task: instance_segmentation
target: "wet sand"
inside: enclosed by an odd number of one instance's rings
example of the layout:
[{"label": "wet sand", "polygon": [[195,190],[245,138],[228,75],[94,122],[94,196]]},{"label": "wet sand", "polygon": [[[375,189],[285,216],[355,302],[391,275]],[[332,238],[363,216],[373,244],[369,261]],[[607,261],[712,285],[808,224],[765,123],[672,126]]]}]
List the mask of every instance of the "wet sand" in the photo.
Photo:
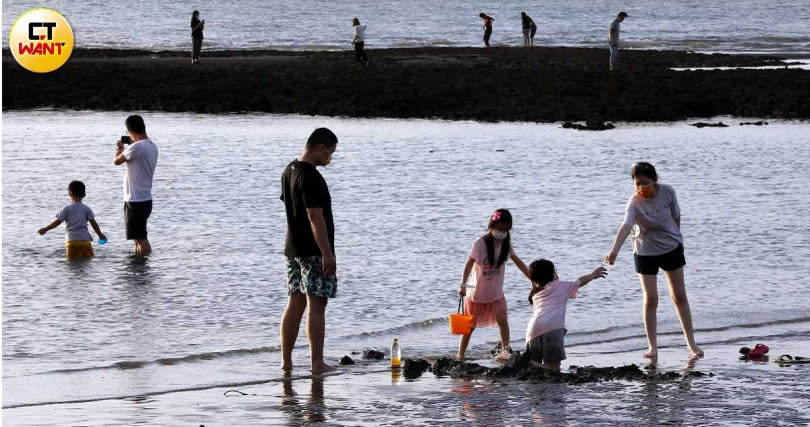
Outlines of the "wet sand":
[{"label": "wet sand", "polygon": [[[38,406],[5,408],[3,418],[9,424],[46,425],[56,419],[65,424],[261,425],[321,422],[358,425],[473,423],[477,425],[512,425],[532,423],[637,425],[664,424],[750,425],[769,424],[797,425],[810,423],[810,409],[805,405],[810,394],[810,365],[780,366],[771,362],[759,363],[739,361],[737,348],[750,342],[731,342],[704,347],[706,357],[689,364],[684,347],[661,348],[658,371],[673,371],[680,374],[667,379],[593,382],[577,384],[506,378],[460,378],[438,377],[428,372],[416,379],[406,379],[390,371],[385,361],[359,360],[357,364],[340,368],[338,374],[317,378],[306,375],[303,369],[287,379],[276,378],[263,380],[275,372],[256,372],[257,381],[250,384],[233,384],[170,393]],[[638,351],[606,354],[572,350],[563,364],[564,371],[573,372],[572,365],[617,366],[632,362],[642,366],[645,362]],[[771,342],[771,361],[783,353],[800,354],[810,348],[810,339],[789,342]],[[495,367],[492,360],[477,361]],[[707,375],[694,375],[699,370]]]},{"label": "wet sand", "polygon": [[209,113],[260,112],[359,117],[427,118],[490,121],[666,121],[723,115],[765,118],[810,118],[810,71],[790,69],[711,71],[674,71],[669,68],[782,65],[781,58],[751,55],[700,54],[674,51],[621,51],[622,70],[614,73],[607,71],[607,49],[571,48],[432,48],[368,50],[372,62],[370,68],[355,65],[353,52],[230,51],[204,52],[201,64],[192,65],[186,53],[113,50],[76,50],[67,65],[45,76],[27,72],[14,62],[7,50],[3,52],[3,110],[53,108],[129,111],[142,110]]}]

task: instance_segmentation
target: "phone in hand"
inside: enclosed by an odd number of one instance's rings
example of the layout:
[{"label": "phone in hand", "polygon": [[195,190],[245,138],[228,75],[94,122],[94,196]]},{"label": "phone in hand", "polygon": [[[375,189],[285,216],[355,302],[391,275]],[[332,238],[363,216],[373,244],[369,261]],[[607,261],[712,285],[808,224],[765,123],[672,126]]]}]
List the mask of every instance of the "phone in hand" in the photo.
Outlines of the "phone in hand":
[{"label": "phone in hand", "polygon": [[126,136],[121,136],[121,143],[127,145],[132,143],[132,142],[131,138],[129,136],[125,135]]}]

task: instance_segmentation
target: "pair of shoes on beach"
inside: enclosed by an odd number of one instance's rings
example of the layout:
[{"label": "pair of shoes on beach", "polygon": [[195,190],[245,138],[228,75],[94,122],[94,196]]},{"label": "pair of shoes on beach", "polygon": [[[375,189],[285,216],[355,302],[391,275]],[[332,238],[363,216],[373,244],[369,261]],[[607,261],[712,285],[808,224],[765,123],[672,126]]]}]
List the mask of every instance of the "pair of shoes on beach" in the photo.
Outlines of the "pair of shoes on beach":
[{"label": "pair of shoes on beach", "polygon": [[781,365],[804,364],[810,364],[810,357],[793,356],[786,354],[784,354],[778,357],[774,362]]},{"label": "pair of shoes on beach", "polygon": [[739,353],[743,355],[739,358],[742,360],[752,359],[753,360],[765,358],[770,348],[765,344],[757,343],[753,349],[746,347],[740,348]]}]

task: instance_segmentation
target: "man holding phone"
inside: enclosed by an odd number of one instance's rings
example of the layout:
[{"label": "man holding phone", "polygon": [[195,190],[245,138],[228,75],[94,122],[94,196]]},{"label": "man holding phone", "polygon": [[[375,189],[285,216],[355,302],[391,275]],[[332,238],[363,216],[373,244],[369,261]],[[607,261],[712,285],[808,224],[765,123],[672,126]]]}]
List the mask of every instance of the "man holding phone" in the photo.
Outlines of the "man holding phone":
[{"label": "man holding phone", "polygon": [[126,169],[123,180],[124,211],[127,240],[134,240],[135,255],[141,257],[148,256],[151,252],[151,247],[147,237],[147,220],[152,210],[152,196],[151,192],[153,177],[158,155],[158,149],[155,143],[146,135],[144,119],[138,115],[130,115],[125,122],[128,135],[122,136],[117,143],[117,149],[114,159],[114,165],[126,164]]}]

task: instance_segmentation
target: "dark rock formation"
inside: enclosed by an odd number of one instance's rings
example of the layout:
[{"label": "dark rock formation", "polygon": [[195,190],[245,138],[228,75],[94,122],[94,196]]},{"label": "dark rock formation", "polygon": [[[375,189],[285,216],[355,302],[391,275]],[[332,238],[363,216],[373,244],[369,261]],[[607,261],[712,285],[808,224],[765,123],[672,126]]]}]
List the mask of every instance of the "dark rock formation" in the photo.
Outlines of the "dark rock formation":
[{"label": "dark rock formation", "polygon": [[724,128],[729,126],[721,122],[714,123],[696,122],[698,123],[693,123],[689,126],[698,127],[696,128],[711,127],[717,127]]},{"label": "dark rock formation", "polygon": [[611,73],[607,70],[607,48],[429,48],[372,50],[373,68],[355,70],[353,52],[207,51],[202,63],[192,66],[185,52],[160,52],[76,49],[65,66],[49,74],[32,73],[19,66],[5,49],[3,53],[2,82],[3,110],[14,110],[46,107],[85,110],[195,112],[203,113],[258,112],[359,117],[432,118],[455,120],[561,122],[597,118],[601,121],[666,121],[723,115],[765,118],[810,118],[810,73],[801,69],[672,71],[673,67],[759,66],[783,64],[777,57],[734,55],[707,55],[675,51],[623,50],[621,72]]},{"label": "dark rock formation", "polygon": [[430,369],[430,363],[423,359],[404,359],[403,374],[406,379],[411,379],[420,377],[424,372]]},{"label": "dark rock formation", "polygon": [[474,363],[469,363],[451,358],[445,358],[447,357],[438,359],[433,363],[432,368],[433,373],[437,376],[449,376],[453,378],[459,378],[485,376],[490,368],[485,367]]},{"label": "dark rock formation", "polygon": [[605,381],[643,381],[648,380],[671,381],[689,377],[701,377],[706,375],[699,371],[695,371],[684,373],[670,371],[666,372],[660,372],[653,370],[646,372],[642,370],[635,364],[616,367],[572,367],[572,372],[552,372],[542,368],[529,367],[526,359],[517,351],[503,367],[488,368],[474,363],[469,363],[449,358],[440,358],[433,363],[432,369],[435,375],[457,378],[492,377],[514,377],[520,380],[527,380],[576,384],[589,383]]},{"label": "dark rock formation", "polygon": [[591,131],[595,131],[610,130],[616,127],[611,123],[606,123],[599,120],[588,120],[585,125],[569,122],[565,122],[562,126],[562,128],[569,129],[584,130]]},{"label": "dark rock formation", "polygon": [[340,365],[351,365],[355,364],[354,360],[352,359],[347,355],[345,355],[339,360]]},{"label": "dark rock formation", "polygon": [[363,351],[362,356],[365,359],[372,359],[381,360],[385,358],[384,353],[371,349],[367,349]]}]

